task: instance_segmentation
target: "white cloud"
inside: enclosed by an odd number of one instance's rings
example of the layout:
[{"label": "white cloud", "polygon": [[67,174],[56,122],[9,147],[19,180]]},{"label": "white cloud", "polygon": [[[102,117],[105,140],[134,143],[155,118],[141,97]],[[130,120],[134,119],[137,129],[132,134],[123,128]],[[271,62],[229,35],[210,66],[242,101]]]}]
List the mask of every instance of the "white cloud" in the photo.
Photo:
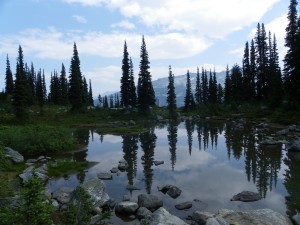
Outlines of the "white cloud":
[{"label": "white cloud", "polygon": [[112,25],[110,26],[114,28],[118,27],[128,29],[130,30],[135,28],[135,25],[132,23],[126,20],[124,20],[118,23],[116,23]]},{"label": "white cloud", "polygon": [[87,19],[85,17],[78,15],[74,15],[72,16],[77,22],[85,24],[83,23],[87,23]]}]

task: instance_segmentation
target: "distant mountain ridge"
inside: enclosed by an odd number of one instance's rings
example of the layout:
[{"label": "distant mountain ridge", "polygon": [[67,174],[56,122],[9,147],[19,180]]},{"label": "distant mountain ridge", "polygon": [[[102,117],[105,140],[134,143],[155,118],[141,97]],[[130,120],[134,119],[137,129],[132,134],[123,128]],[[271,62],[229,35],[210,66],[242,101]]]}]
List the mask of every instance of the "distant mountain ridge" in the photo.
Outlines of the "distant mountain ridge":
[{"label": "distant mountain ridge", "polygon": [[[157,102],[159,106],[165,106],[167,105],[166,101],[167,95],[167,88],[169,81],[168,82],[168,77],[165,77],[152,81],[152,84],[154,89]],[[176,93],[177,106],[180,107],[184,105],[184,100],[186,89],[186,75],[187,74],[183,75],[174,76],[175,93]],[[224,71],[216,73],[217,82],[224,86],[226,71]],[[190,73],[190,79],[193,93],[195,92],[196,80],[196,73]],[[208,73],[208,78],[209,76],[209,71]]]}]

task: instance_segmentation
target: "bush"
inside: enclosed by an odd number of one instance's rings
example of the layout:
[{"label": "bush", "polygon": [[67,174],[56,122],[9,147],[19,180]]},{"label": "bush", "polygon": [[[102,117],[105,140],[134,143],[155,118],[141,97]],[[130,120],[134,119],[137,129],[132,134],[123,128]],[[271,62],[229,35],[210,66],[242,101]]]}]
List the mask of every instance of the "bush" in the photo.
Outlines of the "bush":
[{"label": "bush", "polygon": [[52,154],[62,150],[69,150],[77,148],[77,141],[73,136],[71,130],[65,128],[48,126],[37,126],[31,125],[29,126],[8,126],[0,128],[0,139],[4,146],[8,146],[20,152],[21,154],[28,155]]}]

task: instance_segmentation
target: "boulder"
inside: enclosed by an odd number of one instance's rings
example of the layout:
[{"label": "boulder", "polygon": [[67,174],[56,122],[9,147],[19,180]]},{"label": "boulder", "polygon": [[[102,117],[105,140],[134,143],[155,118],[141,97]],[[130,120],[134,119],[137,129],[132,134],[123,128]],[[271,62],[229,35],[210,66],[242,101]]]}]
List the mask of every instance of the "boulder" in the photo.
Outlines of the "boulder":
[{"label": "boulder", "polygon": [[140,209],[139,207],[136,214],[137,216],[137,218],[141,220],[142,219],[149,219],[151,217],[152,213],[151,211],[144,207],[140,207]]},{"label": "boulder", "polygon": [[111,173],[115,173],[119,172],[119,169],[117,167],[113,167],[110,171]]},{"label": "boulder", "polygon": [[214,217],[216,218],[210,218],[206,221],[205,225],[232,225],[228,223],[227,224],[226,220],[222,219],[224,218],[218,217]]},{"label": "boulder", "polygon": [[179,210],[183,210],[188,209],[192,207],[192,202],[188,201],[186,202],[185,202],[178,204],[175,205],[175,208]]},{"label": "boulder", "polygon": [[166,185],[162,187],[157,187],[158,189],[158,191],[160,191],[164,193],[165,195],[166,193],[172,186],[173,185]]},{"label": "boulder", "polygon": [[40,167],[35,169],[33,165],[30,166],[23,171],[19,176],[23,181],[24,182],[25,182],[35,174],[37,178],[38,178],[43,181],[46,181],[49,177],[45,174],[47,174],[47,167],[45,164],[41,166]]},{"label": "boulder", "polygon": [[174,186],[172,186],[166,193],[171,197],[175,199],[175,198],[179,197],[182,192],[178,187]]},{"label": "boulder", "polygon": [[74,189],[67,187],[62,187],[60,188],[54,192],[52,198],[57,200],[59,203],[64,204],[68,204],[71,200],[73,196],[73,193]]},{"label": "boulder", "polygon": [[84,183],[80,185],[89,195],[92,201],[93,205],[93,207],[101,207],[110,199],[108,195],[105,190],[105,185],[103,181],[97,178],[95,178],[90,180],[84,181]]},{"label": "boulder", "polygon": [[154,211],[164,205],[162,201],[158,196],[149,194],[141,194],[139,195],[138,196],[138,203],[139,207],[144,207],[148,209],[152,212],[154,212]]},{"label": "boulder", "polygon": [[118,168],[120,171],[124,171],[128,168],[128,164],[126,160],[124,159],[123,159],[119,161]]},{"label": "boulder", "polygon": [[288,146],[288,150],[291,151],[300,152],[300,137],[298,137],[298,138],[292,141]]},{"label": "boulder", "polygon": [[3,152],[4,156],[10,158],[12,162],[17,163],[25,162],[24,161],[24,157],[17,151],[16,151],[9,147],[5,147],[3,150]]},{"label": "boulder", "polygon": [[165,209],[162,207],[158,209],[152,214],[152,215],[150,219],[150,225],[188,225],[184,221],[177,217],[171,214]]},{"label": "boulder", "polygon": [[130,215],[134,214],[139,207],[137,203],[128,201],[124,201],[124,202],[117,203],[115,207],[115,211],[119,213],[125,214],[126,215]]},{"label": "boulder", "polygon": [[239,194],[233,196],[231,199],[231,201],[237,201],[248,202],[257,201],[261,199],[261,197],[259,193],[257,193],[249,191],[244,191],[240,193],[237,193]]},{"label": "boulder", "polygon": [[[116,200],[112,198],[111,198],[103,204],[102,209],[106,210],[110,210],[114,209],[116,204],[117,204]],[[100,207],[96,207],[94,208],[98,208]]]},{"label": "boulder", "polygon": [[292,221],[293,221],[295,225],[300,225],[300,213],[298,213],[292,217]]},{"label": "boulder", "polygon": [[99,179],[104,180],[111,180],[112,178],[112,174],[110,173],[98,173],[97,176]]},{"label": "boulder", "polygon": [[244,211],[236,211],[224,209],[218,212],[217,216],[218,216],[224,219],[228,224],[243,225],[258,225],[256,224],[265,225],[292,225],[291,221],[286,217],[277,212],[274,211],[270,209],[263,209]]},{"label": "boulder", "polygon": [[195,211],[194,213],[193,211],[192,217],[193,221],[197,222],[197,224],[201,225],[205,225],[207,220],[210,218],[213,218],[214,216],[215,215],[209,212],[207,212]]},{"label": "boulder", "polygon": [[165,163],[163,162],[165,161],[155,161],[153,162],[155,166],[157,166]]}]

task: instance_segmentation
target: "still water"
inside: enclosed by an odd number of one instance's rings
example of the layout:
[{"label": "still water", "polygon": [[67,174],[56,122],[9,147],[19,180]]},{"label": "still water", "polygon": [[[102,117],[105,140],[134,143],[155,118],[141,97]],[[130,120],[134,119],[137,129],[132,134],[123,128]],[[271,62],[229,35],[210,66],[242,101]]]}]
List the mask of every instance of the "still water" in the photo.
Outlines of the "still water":
[{"label": "still water", "polygon": [[[129,195],[133,201],[137,201],[137,196],[142,193],[156,194],[162,198],[165,208],[174,214],[184,219],[196,210],[215,212],[222,208],[238,210],[270,208],[285,215],[293,216],[300,207],[300,155],[285,151],[285,145],[265,146],[259,145],[260,141],[272,131],[268,129],[260,130],[252,124],[247,124],[243,127],[236,128],[234,124],[217,121],[187,121],[179,123],[148,126],[148,131],[139,135],[100,135],[89,129],[77,129],[76,134],[87,147],[87,151],[75,153],[70,156],[77,160],[97,162],[97,164],[85,171],[79,171],[64,177],[50,180],[48,186],[54,190],[63,186],[75,187],[85,180],[96,177],[97,173],[110,171],[113,167],[117,167],[119,160],[126,159],[130,167],[126,171],[118,174],[113,174],[113,179],[105,181],[107,192],[111,198],[122,201],[124,195]],[[247,203],[230,201],[232,196],[244,190],[259,192],[263,198],[261,201]],[[158,191],[157,186],[174,185],[182,189],[182,193],[176,200]],[[193,201],[193,207],[186,211],[178,211],[173,205],[186,201]],[[124,218],[113,217],[114,223],[118,224],[127,223]],[[129,184],[141,189],[131,192],[125,188]],[[163,165],[155,166],[153,161],[164,161]]]}]

